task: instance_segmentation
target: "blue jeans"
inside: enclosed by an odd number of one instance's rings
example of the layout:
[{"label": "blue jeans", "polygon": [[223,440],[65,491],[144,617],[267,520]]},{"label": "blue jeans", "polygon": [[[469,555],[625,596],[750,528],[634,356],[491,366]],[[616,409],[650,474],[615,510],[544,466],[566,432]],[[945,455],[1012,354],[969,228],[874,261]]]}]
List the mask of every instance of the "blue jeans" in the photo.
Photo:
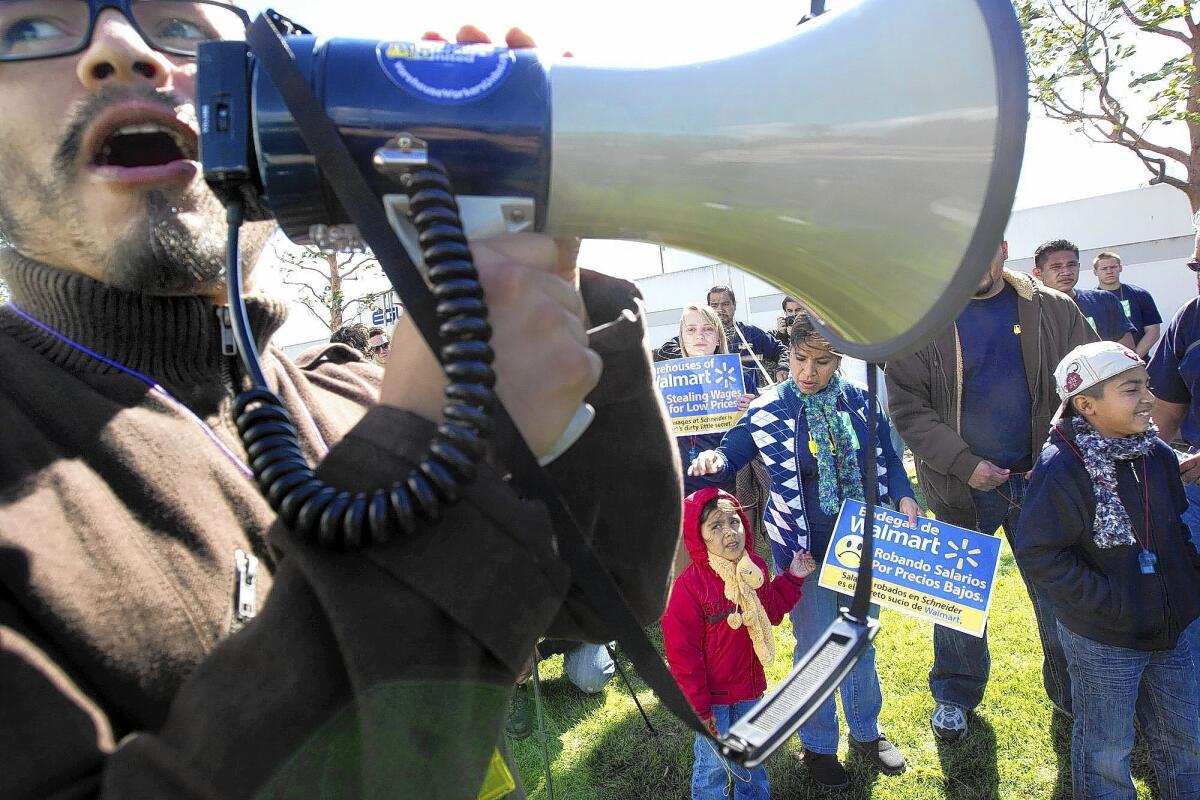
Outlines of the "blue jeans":
[{"label": "blue jeans", "polygon": [[1172,800],[1200,798],[1200,695],[1194,677],[1189,643],[1182,637],[1175,649],[1162,651],[1140,651],[1107,645],[1073,633],[1060,623],[1060,637],[1069,666],[1075,708],[1071,746],[1073,795],[1078,798],[1103,798],[1107,800],[1135,800],[1137,794],[1130,773],[1130,754],[1135,742],[1135,715],[1147,739],[1161,797]]},{"label": "blue jeans", "polygon": [[[1200,485],[1194,483],[1185,485],[1185,492],[1188,502],[1188,507],[1182,516],[1182,520],[1190,530],[1192,544],[1200,549]],[[1190,648],[1195,657],[1200,656],[1200,618],[1191,624],[1184,632],[1184,636],[1188,639]],[[1196,677],[1200,682],[1200,671]]]},{"label": "blue jeans", "polygon": [[[857,742],[869,742],[879,738],[878,717],[883,703],[875,662],[875,648],[870,646],[839,687],[850,734]],[[840,607],[850,605],[850,598],[817,585],[815,576],[805,583],[801,599],[790,613],[796,644],[793,660],[794,665],[819,641],[829,626],[838,616]],[[839,728],[835,696],[831,696],[800,728],[799,738],[806,749],[818,754],[836,754],[839,742]],[[872,603],[869,614],[878,619],[880,609]]]},{"label": "blue jeans", "polygon": [[[990,656],[985,629],[984,637],[977,637],[941,626],[934,626],[934,660],[929,675],[931,694],[938,703],[952,704],[968,710],[976,708],[982,700],[990,670]],[[1018,568],[1031,599],[1043,652],[1043,681],[1049,700],[1065,712],[1071,713],[1070,683],[1065,659],[1057,636],[1056,621],[1052,605],[1044,594],[1030,585],[1018,563]],[[1002,523],[1011,545],[1018,532],[1018,519],[1028,483],[1026,478],[1018,475],[1009,478],[1005,484],[992,491],[971,490],[976,510],[974,530],[993,535]],[[950,523],[971,527],[970,522],[948,519]]]},{"label": "blue jeans", "polygon": [[[770,794],[766,769],[761,765],[751,770],[722,758],[710,740],[697,734],[695,738],[694,751],[695,760],[692,779],[692,800],[724,800],[731,797],[741,800],[769,800]],[[747,713],[758,700],[751,700],[728,705],[713,705],[712,712],[719,732],[722,736],[727,733],[731,725]],[[732,783],[732,795],[727,791]]]},{"label": "blue jeans", "polygon": [[564,653],[564,673],[573,685],[588,694],[599,693],[615,673],[615,665],[604,644],[581,643]]}]

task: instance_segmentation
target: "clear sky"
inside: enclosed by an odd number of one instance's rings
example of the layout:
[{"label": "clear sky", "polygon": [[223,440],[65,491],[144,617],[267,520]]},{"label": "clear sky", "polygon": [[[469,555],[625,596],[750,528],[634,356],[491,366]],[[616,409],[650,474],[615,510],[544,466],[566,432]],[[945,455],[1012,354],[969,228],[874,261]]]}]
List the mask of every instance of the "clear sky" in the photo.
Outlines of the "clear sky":
[{"label": "clear sky", "polygon": [[[384,11],[390,4],[374,0],[279,0],[273,3],[248,3],[252,14],[268,4],[320,34],[391,39],[417,38],[427,30],[436,30],[451,38],[462,23],[471,22],[499,39],[510,25],[519,24],[537,39],[542,49],[557,53],[567,49],[586,61],[636,66],[704,60],[756,48],[795,34],[797,19],[810,7],[808,2],[753,1],[734,4],[682,2],[678,0],[606,0],[602,3],[581,3],[568,0],[511,0],[501,3],[472,0],[426,5],[407,15],[397,3],[395,12]],[[1025,158],[1015,205],[1024,208],[1134,188],[1146,184],[1150,175],[1132,154],[1114,145],[1095,145],[1063,124],[1045,119],[1035,112],[1029,123]],[[844,53],[831,53],[828,80],[836,80],[838,59],[854,57],[851,42]],[[835,11],[866,0],[827,0],[828,9]],[[647,258],[644,251],[616,244],[607,247]],[[588,244],[584,255],[595,254],[599,245]],[[658,271],[639,266],[633,271]]]}]

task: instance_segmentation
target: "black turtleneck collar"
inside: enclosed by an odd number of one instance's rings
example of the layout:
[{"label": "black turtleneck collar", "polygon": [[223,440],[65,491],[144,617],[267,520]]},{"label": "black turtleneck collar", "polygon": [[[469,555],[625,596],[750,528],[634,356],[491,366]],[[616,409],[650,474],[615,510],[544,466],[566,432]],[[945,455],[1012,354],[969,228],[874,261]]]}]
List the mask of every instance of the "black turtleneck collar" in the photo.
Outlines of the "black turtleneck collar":
[{"label": "black turtleneck collar", "polygon": [[[121,290],[82,275],[45,265],[8,250],[0,250],[0,274],[8,282],[12,303],[22,311],[74,341],[164,384],[183,385],[208,381],[219,372],[222,358],[222,325],[215,305],[205,298],[156,296]],[[112,369],[23,320],[10,307],[0,308],[0,328],[42,353],[53,362],[77,371],[103,373]],[[245,300],[251,326],[261,351],[286,318],[286,303],[256,295]]]}]

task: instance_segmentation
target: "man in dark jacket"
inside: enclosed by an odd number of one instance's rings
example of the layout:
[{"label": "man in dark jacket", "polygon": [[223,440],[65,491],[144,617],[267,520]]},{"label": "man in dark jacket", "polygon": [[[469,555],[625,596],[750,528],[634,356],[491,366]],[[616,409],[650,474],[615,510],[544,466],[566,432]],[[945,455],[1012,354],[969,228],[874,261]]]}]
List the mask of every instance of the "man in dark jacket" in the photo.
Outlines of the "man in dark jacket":
[{"label": "man in dark jacket", "polygon": [[[229,333],[223,301],[224,211],[198,175],[191,33],[244,36],[245,14],[221,3],[171,3],[171,39],[108,2],[75,5],[91,20],[4,19],[11,37],[0,42],[0,226],[11,245],[0,257],[13,302],[0,309],[0,374],[19,377],[0,386],[0,798],[477,797],[488,773],[504,788],[517,782],[495,750],[515,676],[541,633],[605,642],[613,633],[570,588],[545,505],[512,487],[501,459],[487,459],[439,519],[360,553],[337,553],[300,538],[277,519],[252,479],[246,450],[231,423],[232,396],[246,384],[240,367],[222,346]],[[578,274],[548,239],[530,234],[471,246],[490,306],[498,393],[536,455],[548,454],[585,397],[597,410],[593,425],[548,468],[575,516],[644,625],[661,613],[681,506],[677,457],[659,408],[638,324],[618,325],[589,342],[584,330],[633,306],[634,288],[625,282]],[[342,346],[322,348],[293,363],[268,344],[286,312],[282,303],[251,294],[246,303],[267,379],[295,422],[301,453],[326,482],[353,493],[401,482],[424,455],[443,412],[445,378],[432,355],[403,317],[386,373]],[[270,223],[244,227],[245,263],[253,264],[271,228]]]},{"label": "man in dark jacket", "polygon": [[[747,377],[746,386],[763,386],[772,369],[776,383],[787,379],[788,373],[788,351],[786,345],[757,326],[737,321],[735,317],[737,304],[734,292],[729,286],[715,285],[708,292],[706,302],[716,313],[725,329],[730,353],[740,353],[744,373]],[[654,354],[656,361],[681,357],[679,339],[677,335],[657,349]]]},{"label": "man in dark jacket", "polygon": [[[918,478],[930,508],[939,519],[992,535],[1001,524],[1012,541],[1027,481],[1058,404],[1052,376],[1053,367],[1073,347],[1097,338],[1071,299],[1027,275],[1004,269],[1008,243],[1001,244],[972,301],[956,322],[916,354],[887,363],[886,378],[891,419],[915,457]],[[966,713],[981,702],[991,666],[987,640],[936,625],[934,632],[934,661],[928,681],[937,706],[932,721],[935,734],[954,742],[967,733]],[[1037,593],[1030,592],[1044,652],[1043,676],[1048,696],[1063,711],[1070,711],[1069,686],[1051,609]]]},{"label": "man in dark jacket", "polygon": [[786,294],[781,303],[782,316],[777,319],[777,327],[769,333],[786,348],[790,347],[790,336],[789,332],[796,319],[803,311],[803,306],[797,299]]}]

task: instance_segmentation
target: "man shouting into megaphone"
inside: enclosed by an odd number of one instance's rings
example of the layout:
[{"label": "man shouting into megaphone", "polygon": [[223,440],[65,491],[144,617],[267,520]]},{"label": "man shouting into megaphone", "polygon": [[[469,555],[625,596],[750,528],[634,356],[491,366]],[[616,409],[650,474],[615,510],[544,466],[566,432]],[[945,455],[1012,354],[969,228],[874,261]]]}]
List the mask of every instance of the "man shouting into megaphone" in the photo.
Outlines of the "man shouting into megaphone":
[{"label": "man shouting into megaphone", "polygon": [[[399,541],[355,555],[316,550],[279,523],[250,478],[249,458],[230,423],[231,400],[246,378],[228,348],[228,315],[223,307],[224,213],[199,176],[193,102],[196,42],[244,35],[246,13],[216,0],[0,0],[0,227],[8,243],[0,262],[12,299],[0,315],[0,556],[0,796],[203,797],[293,796],[476,797],[487,779],[500,793],[518,781],[495,750],[515,673],[541,633],[605,642],[611,635],[568,591],[545,509],[509,487],[502,463],[484,467],[440,520]],[[529,234],[474,244],[472,251],[490,302],[498,393],[535,455],[548,453],[584,399],[597,409],[592,428],[548,469],[641,621],[660,613],[680,514],[679,471],[652,386],[640,325],[617,325],[591,341],[584,331],[636,304],[631,284],[580,272],[546,237]],[[405,316],[397,328],[386,370],[340,348],[307,353],[294,364],[267,343],[284,319],[284,304],[256,295],[247,304],[269,382],[294,418],[304,455],[324,479],[353,492],[389,484],[419,460],[440,417],[444,377]],[[260,224],[245,229],[243,259],[253,264],[269,231]],[[603,486],[585,478],[598,468],[607,476]]]}]

